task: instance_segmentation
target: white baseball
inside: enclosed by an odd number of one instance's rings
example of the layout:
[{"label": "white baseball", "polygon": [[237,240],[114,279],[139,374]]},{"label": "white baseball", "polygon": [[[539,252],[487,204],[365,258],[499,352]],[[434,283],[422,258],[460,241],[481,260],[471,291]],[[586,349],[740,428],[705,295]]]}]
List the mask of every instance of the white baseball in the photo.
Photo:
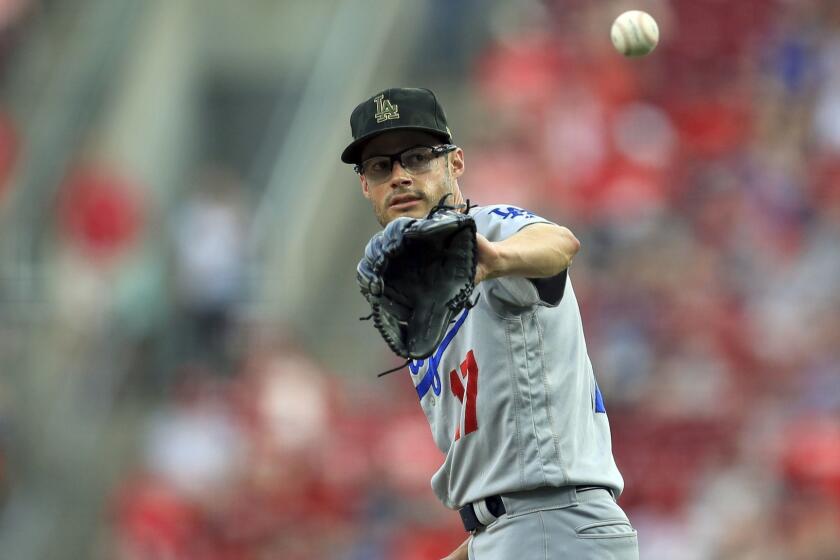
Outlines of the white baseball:
[{"label": "white baseball", "polygon": [[659,40],[659,31],[657,23],[652,16],[645,12],[638,10],[630,10],[619,15],[612,24],[611,31],[611,40],[617,51],[625,56],[634,57],[647,55],[655,48]]}]

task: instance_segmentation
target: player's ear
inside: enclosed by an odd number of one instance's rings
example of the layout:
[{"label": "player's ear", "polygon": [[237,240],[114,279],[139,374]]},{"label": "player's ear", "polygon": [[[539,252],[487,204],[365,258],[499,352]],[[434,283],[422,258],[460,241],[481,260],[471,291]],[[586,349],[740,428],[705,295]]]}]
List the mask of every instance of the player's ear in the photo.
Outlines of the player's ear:
[{"label": "player's ear", "polygon": [[465,168],[464,157],[464,151],[460,148],[458,148],[452,152],[449,164],[453,174],[456,178],[461,176],[463,173]]},{"label": "player's ear", "polygon": [[370,198],[370,194],[368,184],[364,176],[365,175],[359,175],[359,180],[361,185],[362,191],[364,197],[369,199]]}]

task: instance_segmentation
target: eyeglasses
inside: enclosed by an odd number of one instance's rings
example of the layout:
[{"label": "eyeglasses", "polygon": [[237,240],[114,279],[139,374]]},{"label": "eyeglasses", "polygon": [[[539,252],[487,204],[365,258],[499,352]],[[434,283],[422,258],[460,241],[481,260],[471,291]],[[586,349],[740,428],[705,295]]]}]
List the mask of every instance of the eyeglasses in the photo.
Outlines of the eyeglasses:
[{"label": "eyeglasses", "polygon": [[368,180],[376,183],[384,181],[390,176],[394,161],[398,161],[405,170],[413,174],[418,174],[429,170],[434,159],[454,150],[458,147],[452,144],[445,144],[436,146],[414,146],[396,154],[375,156],[367,159],[361,163],[354,166],[354,170],[361,175],[365,175]]}]

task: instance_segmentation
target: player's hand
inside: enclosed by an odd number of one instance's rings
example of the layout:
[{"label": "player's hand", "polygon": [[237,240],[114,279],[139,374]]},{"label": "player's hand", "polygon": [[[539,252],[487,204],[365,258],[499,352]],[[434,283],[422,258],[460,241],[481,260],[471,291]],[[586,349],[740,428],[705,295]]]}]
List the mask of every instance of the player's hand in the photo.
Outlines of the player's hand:
[{"label": "player's hand", "polygon": [[495,273],[497,270],[500,259],[500,253],[495,244],[480,234],[476,234],[477,250],[477,263],[474,284],[478,284],[482,281],[486,279],[495,277]]},{"label": "player's hand", "polygon": [[468,547],[470,542],[471,536],[455,550],[451,554],[441,560],[468,560]]}]

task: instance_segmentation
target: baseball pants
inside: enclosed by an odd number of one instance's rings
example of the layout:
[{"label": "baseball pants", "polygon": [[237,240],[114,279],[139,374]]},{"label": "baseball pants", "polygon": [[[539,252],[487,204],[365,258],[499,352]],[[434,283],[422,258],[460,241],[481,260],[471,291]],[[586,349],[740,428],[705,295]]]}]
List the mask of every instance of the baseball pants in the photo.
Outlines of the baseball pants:
[{"label": "baseball pants", "polygon": [[637,534],[625,514],[608,490],[600,488],[577,489],[573,487],[558,488],[545,488],[503,495],[502,499],[506,512],[490,524],[475,531],[468,548],[469,560],[639,560]]}]

